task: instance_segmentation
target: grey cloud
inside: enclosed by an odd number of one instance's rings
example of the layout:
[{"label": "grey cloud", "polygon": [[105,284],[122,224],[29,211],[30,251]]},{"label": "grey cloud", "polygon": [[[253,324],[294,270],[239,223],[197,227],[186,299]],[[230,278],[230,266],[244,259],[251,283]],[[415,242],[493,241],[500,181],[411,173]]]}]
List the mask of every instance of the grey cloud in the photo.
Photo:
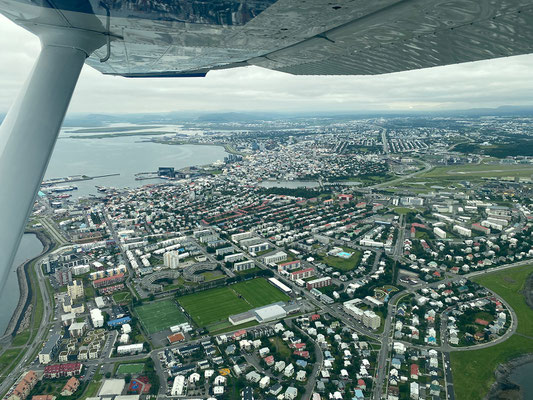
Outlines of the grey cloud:
[{"label": "grey cloud", "polygon": [[[294,76],[253,67],[210,72],[206,78],[170,79],[144,79],[137,80],[106,76],[86,66],[82,72],[79,83],[72,100],[69,112],[112,113],[158,112],[183,110],[208,111],[244,111],[248,110],[323,111],[431,109],[450,109],[533,104],[533,55],[515,57],[378,76],[350,76],[336,77]],[[2,61],[0,65],[0,112],[6,111],[26,79],[39,52],[39,39],[0,16],[0,45],[2,49]]]}]

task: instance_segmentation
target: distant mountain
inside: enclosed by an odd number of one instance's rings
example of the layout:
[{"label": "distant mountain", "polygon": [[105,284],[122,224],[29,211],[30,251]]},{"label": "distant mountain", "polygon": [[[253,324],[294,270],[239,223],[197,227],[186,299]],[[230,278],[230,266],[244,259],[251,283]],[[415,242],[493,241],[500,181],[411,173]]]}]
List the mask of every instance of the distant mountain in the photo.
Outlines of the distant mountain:
[{"label": "distant mountain", "polygon": [[[96,127],[122,123],[143,124],[177,124],[189,122],[217,123],[238,122],[242,123],[268,120],[322,118],[329,118],[339,121],[351,119],[386,117],[409,117],[440,116],[455,117],[510,116],[533,116],[533,106],[516,106],[504,105],[494,108],[475,108],[463,110],[437,110],[427,111],[407,110],[403,111],[397,110],[379,110],[371,111],[367,110],[315,112],[208,112],[176,112],[154,113],[120,114],[69,114],[65,119],[63,126],[68,127]],[[6,114],[0,114],[0,121],[2,121]]]},{"label": "distant mountain", "polygon": [[514,106],[505,105],[495,108],[478,108],[463,110],[459,110],[451,112],[447,112],[448,114],[455,115],[485,116],[496,116],[519,115],[533,115],[533,106]]}]

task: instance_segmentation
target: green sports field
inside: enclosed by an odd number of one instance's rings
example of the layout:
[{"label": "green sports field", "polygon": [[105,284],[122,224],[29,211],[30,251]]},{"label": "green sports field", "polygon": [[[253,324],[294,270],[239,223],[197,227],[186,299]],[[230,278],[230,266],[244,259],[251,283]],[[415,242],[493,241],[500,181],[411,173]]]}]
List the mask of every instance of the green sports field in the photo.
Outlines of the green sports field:
[{"label": "green sports field", "polygon": [[170,327],[187,321],[187,319],[172,300],[163,300],[136,307],[135,306],[135,311],[146,331],[150,334],[161,331]]},{"label": "green sports field", "polygon": [[120,364],[117,370],[117,374],[137,374],[142,372],[144,368],[144,364],[140,363],[136,363],[134,364]]},{"label": "green sports field", "polygon": [[265,278],[258,278],[224,287],[209,290],[181,297],[177,300],[193,319],[198,326],[203,327],[209,327],[217,322],[225,320],[231,315],[241,313],[257,307],[274,303],[280,301],[287,301],[289,297],[270,284]]}]

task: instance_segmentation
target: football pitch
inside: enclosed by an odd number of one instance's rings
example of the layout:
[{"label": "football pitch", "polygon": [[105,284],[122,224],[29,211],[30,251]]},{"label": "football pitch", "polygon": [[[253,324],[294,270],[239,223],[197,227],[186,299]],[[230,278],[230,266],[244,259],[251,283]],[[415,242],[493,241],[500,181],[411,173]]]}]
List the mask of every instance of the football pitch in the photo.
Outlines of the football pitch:
[{"label": "football pitch", "polygon": [[286,301],[290,298],[280,291],[263,278],[258,278],[224,287],[209,290],[181,297],[177,300],[193,319],[198,326],[203,327],[207,327],[217,322],[225,320],[231,315],[241,313],[251,309],[280,301]]},{"label": "football pitch", "polygon": [[117,374],[136,374],[141,373],[144,369],[144,364],[138,363],[134,363],[136,364],[120,364],[117,370]]},{"label": "football pitch", "polygon": [[187,322],[187,319],[172,300],[163,300],[136,307],[135,310],[144,328],[150,334],[161,331],[175,325],[182,323]]}]

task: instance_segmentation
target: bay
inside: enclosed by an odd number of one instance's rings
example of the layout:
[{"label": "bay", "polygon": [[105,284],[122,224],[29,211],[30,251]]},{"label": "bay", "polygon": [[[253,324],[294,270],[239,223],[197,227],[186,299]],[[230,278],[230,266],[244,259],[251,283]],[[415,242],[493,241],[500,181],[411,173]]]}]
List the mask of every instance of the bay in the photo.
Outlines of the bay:
[{"label": "bay", "polygon": [[90,176],[94,176],[119,173],[121,175],[63,184],[77,186],[78,190],[69,192],[74,198],[98,194],[95,186],[100,186],[120,188],[134,187],[163,182],[159,179],[143,180],[139,181],[135,180],[135,174],[143,172],[155,172],[161,166],[180,168],[210,164],[216,161],[223,160],[227,154],[223,147],[207,145],[170,145],[148,142],[149,137],[135,136],[115,137],[96,139],[69,138],[73,133],[61,133],[58,139],[45,175],[45,179],[58,178],[81,174]]}]

